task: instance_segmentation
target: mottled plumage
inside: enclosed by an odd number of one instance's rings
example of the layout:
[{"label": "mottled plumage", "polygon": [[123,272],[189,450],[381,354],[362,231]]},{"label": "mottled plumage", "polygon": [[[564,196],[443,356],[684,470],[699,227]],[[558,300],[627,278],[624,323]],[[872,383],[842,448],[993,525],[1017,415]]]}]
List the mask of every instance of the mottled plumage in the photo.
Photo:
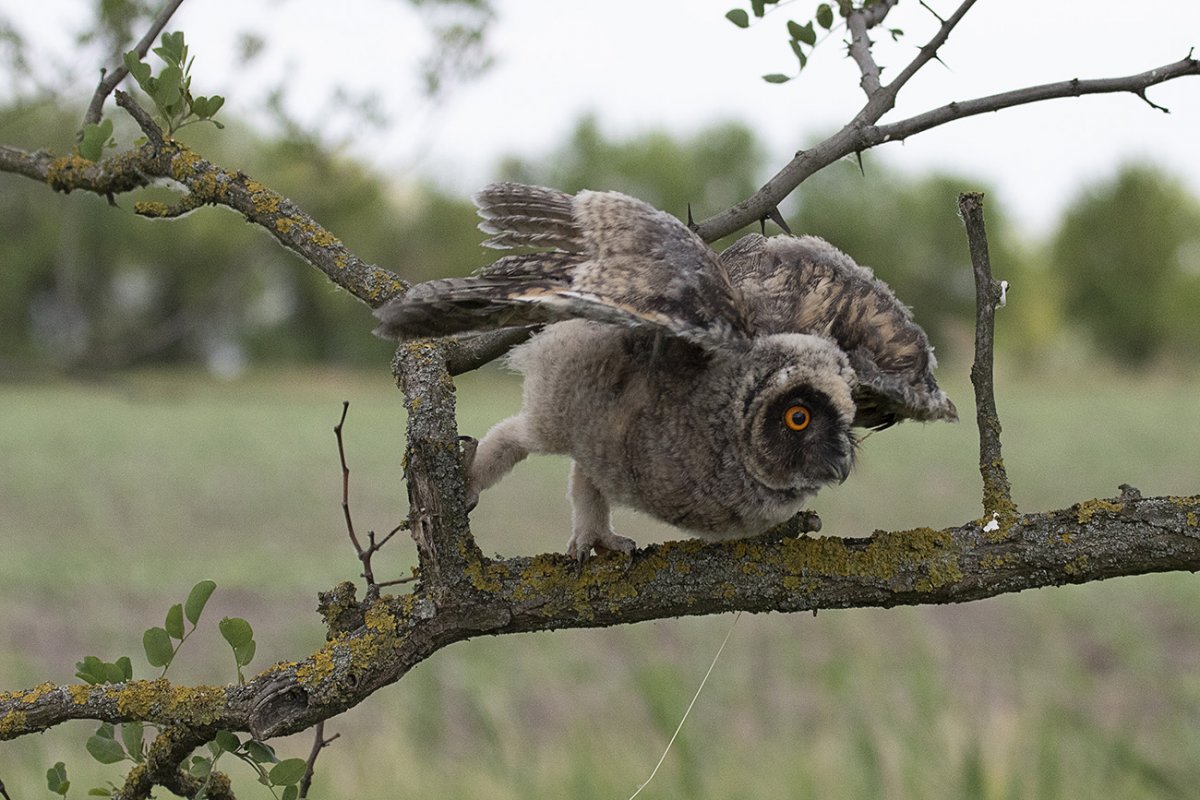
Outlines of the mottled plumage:
[{"label": "mottled plumage", "polygon": [[525,375],[522,412],[496,425],[480,443],[468,475],[471,502],[530,452],[565,453],[574,459],[571,487],[575,523],[568,551],[582,559],[594,548],[631,551],[634,543],[609,528],[609,503],[625,504],[709,539],[753,535],[793,517],[822,485],[845,479],[854,458],[853,426],[881,428],[903,419],[956,419],[956,411],[932,377],[933,355],[925,334],[884,283],[827,243],[814,237],[747,235],[719,255],[677,219],[636,199],[614,192],[567,193],[516,184],[496,184],[476,196],[489,246],[543,249],[501,258],[472,278],[439,280],[419,285],[379,310],[382,336],[414,337],[526,324],[554,323],[512,353],[511,364]]}]

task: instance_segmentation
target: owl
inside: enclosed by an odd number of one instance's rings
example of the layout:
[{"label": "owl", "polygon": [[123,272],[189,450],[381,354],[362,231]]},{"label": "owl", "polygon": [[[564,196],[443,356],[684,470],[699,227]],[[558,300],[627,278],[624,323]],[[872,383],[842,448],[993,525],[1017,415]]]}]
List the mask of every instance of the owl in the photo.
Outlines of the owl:
[{"label": "owl", "polygon": [[479,443],[467,468],[468,507],[531,452],[571,456],[572,531],[566,552],[580,561],[599,551],[633,552],[636,542],[612,531],[609,511],[614,504],[632,507],[702,538],[719,539],[757,535],[795,516],[821,487],[846,480],[854,462],[860,429],[882,429],[902,420],[956,420],[956,409],[932,376],[936,363],[926,335],[883,281],[817,237],[746,235],[719,255],[678,219],[624,193],[585,191],[572,195],[548,188],[502,182],[486,187],[475,198],[489,246],[527,251],[503,257],[470,278],[437,280],[415,286],[377,310],[379,335],[395,338],[429,337],[512,326],[545,325],[535,336],[509,354],[509,363],[524,376],[521,412],[496,424]]}]

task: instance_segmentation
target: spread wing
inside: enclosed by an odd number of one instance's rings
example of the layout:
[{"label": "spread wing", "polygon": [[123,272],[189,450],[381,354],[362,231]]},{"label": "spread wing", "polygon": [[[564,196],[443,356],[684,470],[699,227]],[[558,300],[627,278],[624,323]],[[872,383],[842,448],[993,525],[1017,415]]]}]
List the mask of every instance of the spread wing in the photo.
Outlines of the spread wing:
[{"label": "spread wing", "polygon": [[616,192],[581,192],[574,196],[551,189],[504,182],[486,187],[474,198],[483,221],[479,227],[493,237],[484,244],[498,248],[537,248],[535,252],[504,256],[471,278],[438,280],[418,285],[375,312],[382,323],[375,331],[382,336],[409,338],[580,318],[663,331],[707,346],[750,334],[741,299],[717,254],[679,220],[639,200]]},{"label": "spread wing", "polygon": [[737,241],[720,255],[731,279],[742,295],[755,334],[798,332],[820,335],[835,341],[848,355],[859,381],[854,398],[857,406],[855,425],[881,429],[905,418],[925,421],[957,419],[957,410],[937,384],[931,371],[937,364],[925,333],[887,285],[824,240],[814,237],[748,235]]}]

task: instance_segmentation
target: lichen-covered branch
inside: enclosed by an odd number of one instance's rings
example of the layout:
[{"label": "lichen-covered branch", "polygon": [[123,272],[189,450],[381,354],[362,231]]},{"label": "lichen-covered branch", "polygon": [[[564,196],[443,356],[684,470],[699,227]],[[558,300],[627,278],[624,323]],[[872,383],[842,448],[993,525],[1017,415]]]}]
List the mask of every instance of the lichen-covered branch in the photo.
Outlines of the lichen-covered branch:
[{"label": "lichen-covered branch", "polygon": [[[0,695],[0,740],[42,731],[73,718],[122,722],[137,719],[196,731],[227,729],[267,737],[300,731],[354,706],[446,645],[476,636],[565,628],[602,627],[668,617],[733,611],[787,611],[963,602],[1038,587],[1082,583],[1118,576],[1200,568],[1200,496],[1141,498],[1131,491],[1113,499],[1087,501],[1063,510],[1020,516],[998,536],[976,520],[955,528],[879,532],[868,538],[755,539],[712,543],[694,540],[651,545],[629,559],[619,556],[593,558],[580,570],[574,561],[560,554],[492,560],[473,553],[460,573],[443,568],[437,586],[422,583],[412,594],[358,603],[349,584],[340,588],[341,603],[361,615],[358,627],[336,632],[322,649],[299,662],[277,664],[242,686],[180,687],[163,680],[104,686],[41,686]],[[444,518],[457,525],[453,509]]]},{"label": "lichen-covered branch", "polygon": [[983,484],[983,503],[985,516],[996,515],[997,523],[1007,525],[1016,515],[1017,510],[1011,496],[1011,489],[1002,457],[1000,436],[1001,426],[994,396],[993,363],[995,328],[995,312],[1005,294],[1002,285],[992,275],[983,211],[983,195],[979,193],[964,193],[959,196],[959,212],[965,224],[976,292],[975,352],[970,374],[976,401],[976,414],[980,440],[980,468]]},{"label": "lichen-covered branch", "polygon": [[330,280],[370,306],[377,307],[406,288],[405,282],[386,269],[364,262],[298,206],[240,171],[232,172],[210,162],[177,141],[169,140],[128,94],[117,91],[116,102],[136,120],[149,141],[139,147],[93,163],[78,156],[56,157],[44,151],[31,152],[0,145],[0,171],[13,172],[47,184],[57,192],[86,191],[110,198],[153,184],[166,183],[183,189],[185,193],[179,203],[135,202],[134,212],[148,218],[172,218],[207,204],[228,207],[271,234],[280,244],[326,274]]},{"label": "lichen-covered branch", "polygon": [[[876,97],[870,100],[850,123],[814,147],[800,152],[752,196],[697,224],[694,229],[706,241],[714,241],[764,218],[807,178],[840,159],[888,142],[901,141],[908,137],[961,118],[1046,100],[1095,94],[1129,92],[1147,101],[1146,91],[1149,87],[1183,77],[1200,75],[1200,61],[1190,55],[1181,60],[1139,73],[1122,77],[1084,80],[1075,79],[1019,89],[965,101],[955,102],[896,122],[881,125],[876,123],[894,106],[894,95],[889,103]],[[890,86],[897,91],[903,84],[898,77]]]}]

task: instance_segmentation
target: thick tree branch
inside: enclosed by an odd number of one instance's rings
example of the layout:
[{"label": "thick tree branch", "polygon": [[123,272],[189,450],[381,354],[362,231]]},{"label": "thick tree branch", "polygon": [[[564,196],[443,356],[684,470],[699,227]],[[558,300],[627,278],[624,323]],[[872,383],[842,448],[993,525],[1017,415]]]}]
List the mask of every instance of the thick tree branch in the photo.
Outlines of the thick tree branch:
[{"label": "thick tree branch", "polygon": [[[891,107],[874,99],[846,126],[814,147],[800,152],[752,196],[699,223],[695,229],[703,239],[712,242],[763,218],[806,179],[820,170],[847,156],[887,142],[900,141],[912,135],[963,117],[1051,99],[1094,94],[1130,92],[1146,100],[1146,88],[1188,75],[1200,75],[1200,61],[1189,55],[1181,60],[1137,74],[1114,78],[1061,81],[949,104],[885,126],[875,124]],[[902,79],[898,77],[890,86],[894,87]]]},{"label": "thick tree branch", "polygon": [[285,247],[326,274],[332,281],[369,306],[376,307],[405,289],[407,284],[394,274],[382,268],[362,261],[298,206],[242,172],[230,172],[210,162],[178,142],[166,138],[147,113],[125,93],[117,91],[116,102],[136,120],[148,139],[142,146],[93,163],[78,156],[55,157],[44,151],[29,152],[0,145],[0,171],[13,172],[47,184],[58,192],[88,191],[108,198],[156,183],[182,187],[187,194],[174,206],[156,202],[135,202],[134,212],[149,218],[170,218],[204,205],[221,205],[240,213],[244,218],[266,230]]},{"label": "thick tree branch", "polygon": [[[128,74],[128,70],[124,64],[122,54],[117,53],[115,66],[110,70],[102,72],[101,80],[91,99],[83,121],[85,125],[99,122],[102,117],[104,103],[107,98]],[[143,59],[149,51],[155,40],[165,27],[183,0],[169,0],[154,19],[146,33],[133,49]]]},{"label": "thick tree branch", "polygon": [[248,731],[261,738],[300,731],[356,705],[378,689],[399,680],[416,664],[448,644],[476,636],[565,628],[602,627],[668,617],[743,611],[787,611],[963,602],[1039,587],[1082,583],[1118,576],[1200,568],[1200,496],[1141,498],[1130,492],[1110,500],[1090,500],[1059,511],[1021,516],[998,537],[976,520],[955,528],[879,532],[868,538],[756,539],[711,543],[696,540],[650,545],[632,558],[596,557],[580,571],[574,561],[561,554],[494,560],[471,556],[460,574],[443,569],[438,592],[423,584],[412,594],[362,605],[363,625],[335,636],[319,651],[300,662],[277,664],[243,686],[181,687],[162,680],[103,686],[41,686],[0,695],[0,740],[42,731],[73,718],[118,722],[138,719],[187,729]]}]

